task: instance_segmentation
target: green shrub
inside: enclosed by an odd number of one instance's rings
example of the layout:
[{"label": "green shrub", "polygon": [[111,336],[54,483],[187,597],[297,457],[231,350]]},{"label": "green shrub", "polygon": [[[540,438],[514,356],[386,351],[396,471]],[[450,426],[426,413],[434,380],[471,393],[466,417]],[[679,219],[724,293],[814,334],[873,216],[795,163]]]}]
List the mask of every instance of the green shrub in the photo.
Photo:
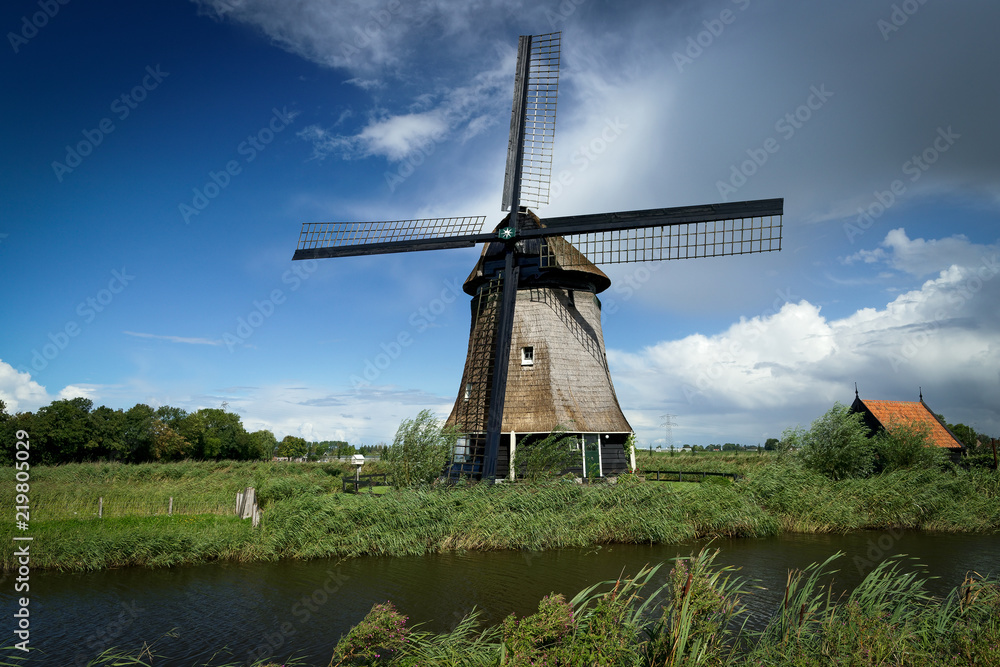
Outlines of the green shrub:
[{"label": "green shrub", "polygon": [[938,469],[948,460],[944,450],[929,443],[930,428],[925,424],[902,422],[887,424],[885,429],[876,435],[873,440],[877,464],[882,471],[894,471],[904,469]]},{"label": "green shrub", "polygon": [[525,440],[516,447],[514,458],[515,471],[527,481],[534,482],[559,476],[569,469],[580,464],[581,458],[580,452],[576,449],[577,437],[566,435],[564,430],[557,428],[544,438],[537,440]]},{"label": "green shrub", "polygon": [[434,482],[443,472],[450,460],[458,435],[456,431],[450,427],[444,428],[429,410],[422,410],[414,420],[403,420],[398,429],[393,444],[386,450],[382,458],[387,464],[390,483],[397,488],[413,487]]},{"label": "green shrub", "polygon": [[860,413],[850,413],[848,408],[838,402],[825,414],[812,423],[809,431],[797,428],[787,430],[783,433],[782,442],[800,448],[799,456],[805,466],[835,480],[856,477],[866,477],[873,471],[875,454],[874,448],[868,437],[868,430]]}]

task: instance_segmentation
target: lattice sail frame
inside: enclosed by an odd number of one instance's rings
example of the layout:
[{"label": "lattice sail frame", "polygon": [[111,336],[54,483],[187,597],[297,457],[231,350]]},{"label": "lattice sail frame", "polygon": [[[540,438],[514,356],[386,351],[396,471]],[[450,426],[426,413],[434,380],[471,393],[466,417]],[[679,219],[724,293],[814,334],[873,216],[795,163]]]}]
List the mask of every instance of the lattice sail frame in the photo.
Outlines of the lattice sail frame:
[{"label": "lattice sail frame", "polygon": [[[575,266],[583,263],[583,257],[597,265],[737,255],[781,250],[782,216],[769,215],[703,222],[682,223],[588,233],[558,235],[580,250],[580,263],[564,258],[560,266]],[[555,257],[548,243],[542,243],[540,249],[541,267],[555,266]]]},{"label": "lattice sail frame", "polygon": [[[527,52],[522,52],[525,43],[520,43],[512,117],[511,134],[502,204],[502,210],[510,211],[516,197],[520,206],[540,206],[548,203],[555,130],[561,44],[561,32],[531,36]],[[522,62],[524,58],[528,59],[526,84],[521,80]],[[519,193],[515,193],[514,174],[520,168]],[[521,109],[524,113],[523,133],[519,127]]]},{"label": "lattice sail frame", "polygon": [[298,243],[297,250],[312,250],[322,248],[341,248],[379,243],[389,243],[472,235],[480,232],[487,216],[466,216],[459,217],[371,222],[331,222],[303,223]]}]

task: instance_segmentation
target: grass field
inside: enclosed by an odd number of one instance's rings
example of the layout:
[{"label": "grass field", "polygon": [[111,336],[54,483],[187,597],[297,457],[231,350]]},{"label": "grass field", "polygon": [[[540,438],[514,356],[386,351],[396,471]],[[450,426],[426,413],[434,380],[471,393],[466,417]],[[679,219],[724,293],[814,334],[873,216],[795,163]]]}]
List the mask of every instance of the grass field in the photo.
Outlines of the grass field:
[{"label": "grass field", "polygon": [[[1000,529],[1000,475],[991,470],[912,470],[836,482],[804,469],[793,460],[751,453],[638,457],[640,469],[738,472],[740,481],[710,476],[704,483],[642,482],[625,475],[617,484],[585,486],[563,481],[547,485],[511,484],[401,490],[380,487],[362,494],[341,492],[347,464],[239,463],[192,462],[142,465],[84,464],[32,468],[30,533],[47,546],[32,555],[32,567],[85,570],[134,565],[161,566],[219,560],[246,561],[294,558],[416,555],[447,550],[546,549],[613,543],[673,543],[708,536],[759,537],[785,532],[839,532],[890,527],[953,532],[993,532]],[[234,516],[236,492],[248,486],[256,487],[263,512],[262,525],[256,530]],[[0,562],[5,570],[13,569],[12,521],[0,524]],[[12,470],[0,491],[0,502],[14,506]],[[96,500],[104,497],[104,518],[96,519]],[[174,515],[165,516],[170,496],[174,498]]]}]

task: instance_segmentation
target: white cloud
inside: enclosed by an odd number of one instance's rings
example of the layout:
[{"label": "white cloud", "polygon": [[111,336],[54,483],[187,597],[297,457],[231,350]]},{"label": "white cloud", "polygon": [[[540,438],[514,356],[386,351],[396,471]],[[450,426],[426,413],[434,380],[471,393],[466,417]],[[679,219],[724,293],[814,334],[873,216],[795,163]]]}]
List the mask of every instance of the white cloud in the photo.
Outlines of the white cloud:
[{"label": "white cloud", "polygon": [[0,398],[5,402],[7,413],[12,414],[19,412],[32,411],[52,401],[44,388],[31,378],[30,374],[18,371],[5,362],[0,361]]},{"label": "white cloud", "polygon": [[[396,163],[420,151],[429,152],[432,145],[454,135],[466,141],[486,131],[500,120],[502,114],[497,113],[509,92],[510,64],[505,57],[500,67],[496,65],[471,77],[468,83],[432,95],[427,93],[415,98],[406,112],[393,113],[385,109],[378,109],[371,112],[367,123],[354,134],[336,133],[318,124],[309,125],[297,134],[313,144],[313,158],[321,159],[335,153],[344,159],[352,159],[379,156]],[[345,117],[342,113],[335,126],[340,126]]]},{"label": "white cloud", "polygon": [[664,341],[634,353],[610,349],[608,355],[621,403],[639,406],[638,425],[647,425],[642,435],[651,440],[659,438],[653,411],[677,413],[686,433],[696,442],[712,442],[743,432],[749,445],[756,439],[779,435],[782,428],[803,420],[802,414],[820,415],[835,401],[849,402],[854,381],[858,382],[864,397],[914,401],[920,386],[934,408],[953,422],[977,422],[983,431],[1000,433],[1000,268],[996,246],[977,246],[960,236],[937,241],[909,240],[902,229],[890,231],[883,246],[888,250],[882,261],[916,272],[923,266],[938,266],[948,258],[964,257],[964,263],[951,265],[916,289],[901,294],[881,308],[862,308],[847,317],[831,320],[823,316],[819,307],[804,300],[786,304],[776,313],[742,320],[714,336],[693,335],[672,341]]},{"label": "white cloud", "polygon": [[[286,383],[278,385],[244,388],[240,391],[227,391],[224,398],[232,410],[242,415],[244,425],[249,431],[269,429],[280,439],[286,435],[294,435],[311,440],[345,440],[354,444],[375,444],[380,441],[390,441],[396,427],[402,420],[415,417],[420,410],[427,408],[443,420],[450,411],[454,400],[417,391],[402,390],[392,387],[367,387],[356,391],[341,388],[302,386],[296,383]],[[184,405],[185,409],[193,410],[206,406]]]},{"label": "white cloud", "polygon": [[69,385],[60,390],[58,396],[58,400],[69,400],[75,398],[86,398],[92,400],[96,394],[96,387],[88,385]]},{"label": "white cloud", "polygon": [[212,339],[197,337],[185,337],[169,335],[160,335],[148,333],[127,331],[122,332],[130,336],[142,338],[164,340],[177,343],[200,345],[220,345],[224,342],[219,339]]}]

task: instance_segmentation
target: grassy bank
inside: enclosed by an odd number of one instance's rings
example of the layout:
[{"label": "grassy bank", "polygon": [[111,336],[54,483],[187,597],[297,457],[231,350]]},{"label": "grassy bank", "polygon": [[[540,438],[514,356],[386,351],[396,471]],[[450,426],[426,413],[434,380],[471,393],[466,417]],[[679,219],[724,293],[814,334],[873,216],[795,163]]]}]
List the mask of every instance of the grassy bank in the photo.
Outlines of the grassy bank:
[{"label": "grassy bank", "polygon": [[[416,555],[446,550],[549,549],[611,543],[674,543],[707,536],[760,537],[783,532],[841,532],[892,527],[933,531],[990,532],[1000,529],[1000,475],[990,470],[902,471],[859,480],[833,481],[803,469],[793,461],[738,454],[714,460],[719,472],[740,472],[740,482],[714,478],[703,484],[656,484],[624,478],[616,485],[581,486],[567,481],[545,486],[508,485],[392,491],[376,497],[340,493],[342,467],[327,464],[193,463],[122,466],[87,464],[32,469],[30,534],[36,538],[31,567],[85,570],[134,565],[160,566],[218,560],[247,561],[295,558]],[[236,491],[249,486],[257,487],[263,508],[262,526],[256,530],[232,516]],[[118,499],[122,507],[139,507],[135,515],[123,516],[107,511],[100,521],[78,509],[100,497]],[[214,512],[164,514],[169,496],[197,498]],[[13,568],[12,523],[0,524],[0,557],[6,570]],[[11,503],[12,481],[4,486],[0,501]],[[711,455],[698,455],[689,470],[698,470]],[[140,500],[152,497],[154,510],[142,510]],[[661,469],[677,469],[675,457]]]}]

